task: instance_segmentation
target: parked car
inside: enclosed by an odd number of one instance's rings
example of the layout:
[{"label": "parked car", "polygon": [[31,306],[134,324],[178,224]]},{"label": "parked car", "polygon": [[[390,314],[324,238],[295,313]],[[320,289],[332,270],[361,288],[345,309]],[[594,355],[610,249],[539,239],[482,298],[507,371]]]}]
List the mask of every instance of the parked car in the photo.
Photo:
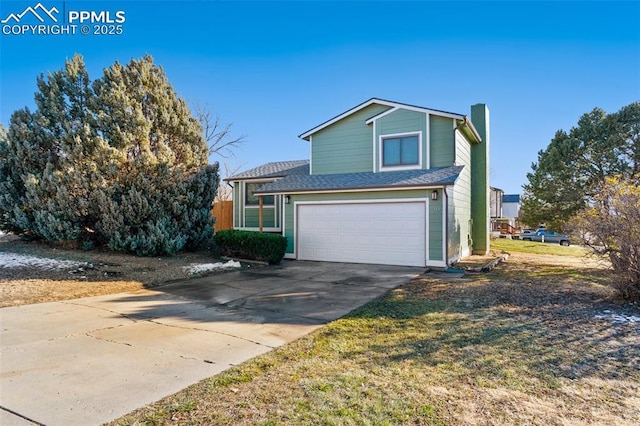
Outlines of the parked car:
[{"label": "parked car", "polygon": [[520,234],[520,239],[527,241],[532,241],[554,243],[558,243],[564,246],[569,246],[570,244],[569,238],[566,234],[561,234],[541,228],[535,231],[526,231]]}]

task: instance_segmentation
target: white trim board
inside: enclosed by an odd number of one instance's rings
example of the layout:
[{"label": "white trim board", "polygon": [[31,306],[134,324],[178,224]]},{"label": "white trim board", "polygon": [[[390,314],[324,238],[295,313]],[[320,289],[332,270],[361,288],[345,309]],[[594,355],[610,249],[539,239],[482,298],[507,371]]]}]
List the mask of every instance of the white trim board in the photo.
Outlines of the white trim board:
[{"label": "white trim board", "polygon": [[[281,232],[281,227],[275,227],[277,228],[271,227],[263,227],[262,233],[272,233]],[[238,227],[233,229],[243,230],[247,231],[260,232],[260,231],[259,227]]]},{"label": "white trim board", "polygon": [[[263,193],[260,195],[275,195],[284,194],[291,195],[314,194],[344,193],[367,192],[377,192],[388,191],[392,192],[399,191],[438,189],[444,187],[440,182],[439,184],[414,186],[408,187],[374,187],[368,188],[346,189],[334,189],[318,190],[296,191],[290,191],[268,192]],[[453,186],[453,183],[445,186]]]},{"label": "white trim board", "polygon": [[[436,110],[390,101],[374,98],[373,98],[357,106],[352,108],[345,112],[299,135],[300,139],[308,140],[307,138],[318,131],[323,129],[335,123],[352,114],[373,104],[377,104],[394,108],[410,110],[450,118],[462,120],[465,116],[465,115]],[[366,121],[375,120],[378,116],[374,116]],[[386,111],[377,115],[385,113]]]},{"label": "white trim board", "polygon": [[[294,203],[295,215],[294,237],[296,257],[312,260],[343,261],[347,262],[393,264],[419,266],[426,266],[429,230],[427,219],[422,219],[415,223],[415,218],[427,218],[429,206],[429,198],[405,198],[403,199],[393,199],[298,201]],[[379,233],[372,231],[372,224],[380,220],[380,213],[390,211],[381,206],[386,206],[395,212],[411,212],[413,219],[410,224],[404,216],[395,216],[396,225],[389,228],[381,227]],[[351,226],[347,229],[342,221],[346,219],[351,221],[362,212],[364,207],[367,212],[376,213],[372,216],[365,214],[361,217],[365,226],[361,232]],[[387,240],[390,251],[387,253],[383,243],[375,248],[370,247],[366,241],[387,235],[393,229],[394,236]],[[308,233],[299,229],[303,218],[311,220],[303,222],[311,226]],[[406,237],[399,240],[400,236],[396,235],[398,220],[402,223],[401,227]],[[339,243],[336,236],[345,234],[346,238],[342,243],[349,241],[347,249]],[[341,210],[329,209],[325,212],[321,210],[323,206],[334,206]],[[325,218],[331,222],[324,223],[325,213],[332,215]],[[390,256],[382,260],[384,252]],[[319,235],[324,236],[321,240],[316,240]],[[313,216],[303,215],[303,211]],[[363,208],[354,208],[360,204]]]},{"label": "white trim board", "polygon": [[[422,169],[422,155],[423,151],[422,146],[423,136],[421,131],[416,131],[412,132],[408,132],[380,135],[378,143],[378,158],[379,166],[378,170],[381,172],[385,171],[414,170]],[[418,164],[410,165],[388,166],[383,166],[383,140],[397,137],[410,136],[414,136],[418,135]]]}]

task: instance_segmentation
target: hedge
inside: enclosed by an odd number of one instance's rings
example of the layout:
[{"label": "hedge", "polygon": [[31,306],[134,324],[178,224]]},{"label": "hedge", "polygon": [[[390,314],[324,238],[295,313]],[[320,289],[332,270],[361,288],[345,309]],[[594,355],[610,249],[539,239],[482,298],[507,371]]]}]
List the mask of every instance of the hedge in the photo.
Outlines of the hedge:
[{"label": "hedge", "polygon": [[280,235],[275,234],[236,230],[219,230],[214,237],[216,243],[225,256],[263,261],[273,264],[278,264],[284,256],[287,245],[287,238]]}]

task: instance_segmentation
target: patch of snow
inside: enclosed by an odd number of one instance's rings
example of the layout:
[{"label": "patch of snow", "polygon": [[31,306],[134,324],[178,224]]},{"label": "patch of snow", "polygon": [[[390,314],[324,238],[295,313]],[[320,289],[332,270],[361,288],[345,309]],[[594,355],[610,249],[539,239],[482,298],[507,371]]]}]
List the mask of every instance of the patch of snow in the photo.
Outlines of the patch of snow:
[{"label": "patch of snow", "polygon": [[87,265],[87,263],[74,261],[52,259],[12,253],[0,253],[0,268],[15,268],[32,267],[51,270],[60,270],[78,268]]},{"label": "patch of snow", "polygon": [[615,324],[628,323],[626,322],[635,323],[640,323],[640,317],[631,315],[627,315],[617,314],[609,310],[604,310],[602,315],[595,315],[595,318],[609,320]]},{"label": "patch of snow", "polygon": [[188,270],[190,274],[194,274],[216,270],[223,269],[238,268],[242,267],[241,266],[240,262],[230,260],[225,263],[220,262],[207,264],[193,264],[184,268]]}]

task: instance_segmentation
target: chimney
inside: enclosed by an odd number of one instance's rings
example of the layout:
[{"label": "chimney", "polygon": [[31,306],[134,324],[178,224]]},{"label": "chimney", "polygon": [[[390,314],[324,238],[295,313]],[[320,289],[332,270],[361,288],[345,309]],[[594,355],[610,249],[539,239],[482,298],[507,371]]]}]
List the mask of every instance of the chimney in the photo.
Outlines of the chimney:
[{"label": "chimney", "polygon": [[482,143],[472,145],[471,150],[471,215],[473,222],[472,228],[473,250],[473,254],[485,255],[489,252],[490,246],[489,238],[490,234],[490,206],[489,167],[490,126],[489,109],[485,104],[476,104],[471,107],[471,121],[478,132],[482,139]]}]

